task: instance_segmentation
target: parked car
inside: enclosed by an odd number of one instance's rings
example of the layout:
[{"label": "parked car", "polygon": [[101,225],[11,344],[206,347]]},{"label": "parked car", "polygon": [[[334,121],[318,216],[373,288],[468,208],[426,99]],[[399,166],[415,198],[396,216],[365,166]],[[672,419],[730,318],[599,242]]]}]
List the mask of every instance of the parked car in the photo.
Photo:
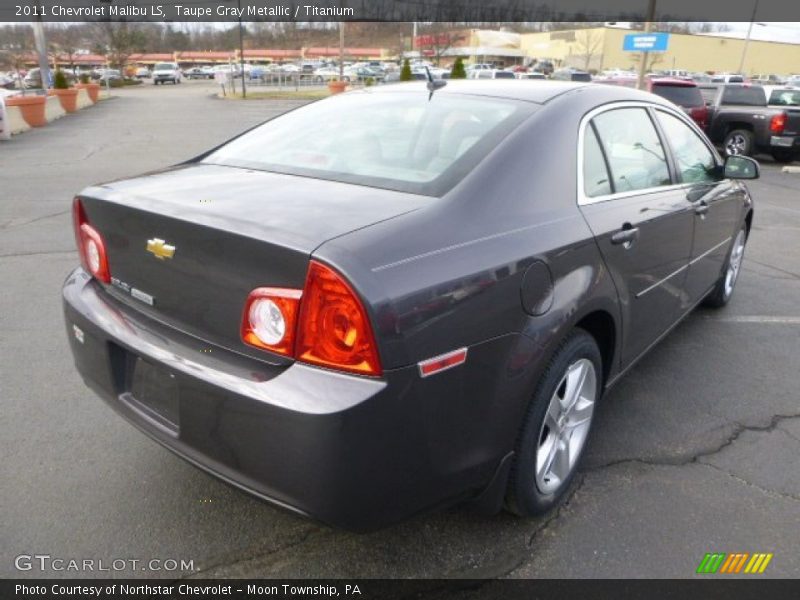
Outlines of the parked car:
[{"label": "parked car", "polygon": [[152,75],[154,85],[170,82],[173,84],[180,84],[182,79],[182,73],[177,63],[171,62],[165,62],[161,63],[156,63],[153,68]]},{"label": "parked car", "polygon": [[135,72],[135,77],[139,79],[143,79],[150,78],[151,74],[149,67],[138,67]]},{"label": "parked car", "polygon": [[702,94],[696,83],[691,80],[671,78],[648,79],[647,85],[650,92],[667,99],[683,109],[698,125],[701,129],[705,130],[708,124],[708,111]]},{"label": "parked car", "polygon": [[791,162],[800,151],[800,111],[768,107],[764,87],[743,84],[723,84],[718,86],[706,85],[700,86],[709,111],[707,132],[709,137],[714,143],[721,144],[726,155],[751,155],[758,151],[769,153],[777,162]]},{"label": "parked car", "polygon": [[200,67],[193,67],[184,71],[183,74],[186,78],[191,80],[198,79],[213,79],[214,77],[213,71],[206,68]]},{"label": "parked car", "polygon": [[467,79],[516,79],[516,74],[511,71],[507,71],[496,69],[475,69],[467,73]]},{"label": "parked car", "polygon": [[121,71],[116,69],[102,69],[99,75],[98,81],[103,84],[107,82],[123,81],[123,77]]},{"label": "parked car", "polygon": [[[387,74],[384,79],[384,83],[396,83],[400,82],[401,71],[396,71]],[[411,72],[412,80],[422,81],[427,79],[427,75],[423,72]]]},{"label": "parked car", "polygon": [[0,74],[0,88],[11,90],[16,88],[16,83],[17,83],[15,78],[6,74]]},{"label": "parked car", "polygon": [[588,72],[575,69],[561,69],[553,72],[550,78],[557,80],[584,82],[588,82],[592,81],[592,77]]},{"label": "parked car", "polygon": [[696,125],[671,103],[656,96],[620,87],[534,81],[509,84],[452,80],[432,100],[424,82],[335,95],[281,115],[197,158],[165,170],[84,189],[73,202],[74,227],[82,264],[67,277],[62,293],[66,328],[76,368],[89,387],[140,430],[191,463],[267,501],[340,527],[368,531],[419,512],[471,499],[489,513],[506,506],[523,516],[552,509],[565,494],[578,468],[601,396],[653,345],[700,302],[719,307],[731,301],[753,216],[753,202],[745,186],[733,180],[758,177],[758,163],[744,156],[720,157]]},{"label": "parked car", "polygon": [[531,79],[542,80],[546,79],[545,73],[535,72],[516,72],[514,76],[518,79]]},{"label": "parked car", "polygon": [[767,100],[767,103],[770,108],[787,108],[796,110],[800,110],[800,87],[781,85],[779,86],[763,86]]}]

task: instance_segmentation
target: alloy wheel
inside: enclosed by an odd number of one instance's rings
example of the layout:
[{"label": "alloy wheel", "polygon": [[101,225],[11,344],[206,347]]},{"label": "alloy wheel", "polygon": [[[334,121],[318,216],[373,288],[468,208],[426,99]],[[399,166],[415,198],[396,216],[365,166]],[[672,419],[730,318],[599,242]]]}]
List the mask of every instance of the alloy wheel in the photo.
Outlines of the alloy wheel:
[{"label": "alloy wheel", "polygon": [[597,392],[597,376],[594,365],[590,360],[584,358],[576,361],[569,366],[551,399],[539,435],[536,456],[536,484],[540,492],[549,494],[555,492],[569,477],[577,462],[587,438],[593,415]]},{"label": "alloy wheel", "polygon": [[725,278],[725,287],[724,289],[726,298],[731,295],[740,271],[745,247],[745,232],[741,229],[735,240],[731,253]]}]

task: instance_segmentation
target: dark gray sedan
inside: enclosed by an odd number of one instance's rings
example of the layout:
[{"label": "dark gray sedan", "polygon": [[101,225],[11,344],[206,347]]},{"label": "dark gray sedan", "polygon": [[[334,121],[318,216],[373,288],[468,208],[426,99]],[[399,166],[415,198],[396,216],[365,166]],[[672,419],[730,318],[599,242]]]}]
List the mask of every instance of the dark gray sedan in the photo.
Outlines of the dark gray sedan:
[{"label": "dark gray sedan", "polygon": [[556,81],[453,81],[431,93],[422,82],[340,94],[280,116],[187,163],[138,177],[87,188],[74,200],[75,233],[82,264],[67,279],[63,291],[67,330],[77,368],[87,385],[133,425],[189,462],[267,501],[338,526],[361,531],[383,526],[415,513],[462,501],[473,501],[489,513],[505,506],[521,516],[545,512],[557,503],[574,478],[602,393],[701,301],[720,308],[731,299],[753,217],[753,203],[741,179],[758,177],[758,164],[745,157],[721,158],[694,123],[677,107],[656,96],[622,88]]}]

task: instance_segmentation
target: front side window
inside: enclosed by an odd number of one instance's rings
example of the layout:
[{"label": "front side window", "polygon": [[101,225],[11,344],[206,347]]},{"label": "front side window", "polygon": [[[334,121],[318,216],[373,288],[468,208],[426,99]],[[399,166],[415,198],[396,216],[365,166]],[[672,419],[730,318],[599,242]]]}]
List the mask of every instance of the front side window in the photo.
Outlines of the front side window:
[{"label": "front side window", "polygon": [[673,155],[682,181],[692,183],[710,182],[718,179],[715,159],[713,153],[697,134],[687,125],[676,117],[662,111],[657,111],[658,119],[673,151]]},{"label": "front side window", "polygon": [[592,120],[609,164],[614,191],[618,193],[646,189],[670,184],[671,180],[664,149],[646,109],[636,108],[612,109],[597,116]]}]

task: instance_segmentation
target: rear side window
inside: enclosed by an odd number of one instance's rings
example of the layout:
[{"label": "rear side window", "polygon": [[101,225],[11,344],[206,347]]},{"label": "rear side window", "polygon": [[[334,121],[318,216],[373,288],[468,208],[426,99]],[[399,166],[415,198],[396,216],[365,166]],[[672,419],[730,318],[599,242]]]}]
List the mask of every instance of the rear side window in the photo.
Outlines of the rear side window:
[{"label": "rear side window", "polygon": [[721,103],[727,105],[766,106],[766,96],[763,88],[757,86],[751,87],[735,87],[726,87],[723,92]]},{"label": "rear side window", "polygon": [[585,131],[583,166],[584,192],[587,197],[596,197],[612,193],[610,180],[604,156],[593,126],[589,124]]},{"label": "rear side window", "polygon": [[599,139],[609,164],[614,191],[618,193],[651,188],[670,184],[671,180],[664,150],[652,121],[644,108],[623,108],[610,110],[597,116],[593,120]]},{"label": "rear side window", "polygon": [[773,90],[769,100],[769,104],[780,106],[800,106],[800,90]]},{"label": "rear side window", "polygon": [[693,107],[700,107],[704,105],[704,101],[703,96],[698,88],[693,86],[665,85],[653,84],[652,92],[670,101],[679,106],[690,108]]},{"label": "rear side window", "polygon": [[695,183],[710,182],[718,180],[715,157],[712,152],[699,136],[687,125],[676,117],[662,111],[657,111],[657,117],[663,129],[666,138],[671,146],[682,182]]}]

